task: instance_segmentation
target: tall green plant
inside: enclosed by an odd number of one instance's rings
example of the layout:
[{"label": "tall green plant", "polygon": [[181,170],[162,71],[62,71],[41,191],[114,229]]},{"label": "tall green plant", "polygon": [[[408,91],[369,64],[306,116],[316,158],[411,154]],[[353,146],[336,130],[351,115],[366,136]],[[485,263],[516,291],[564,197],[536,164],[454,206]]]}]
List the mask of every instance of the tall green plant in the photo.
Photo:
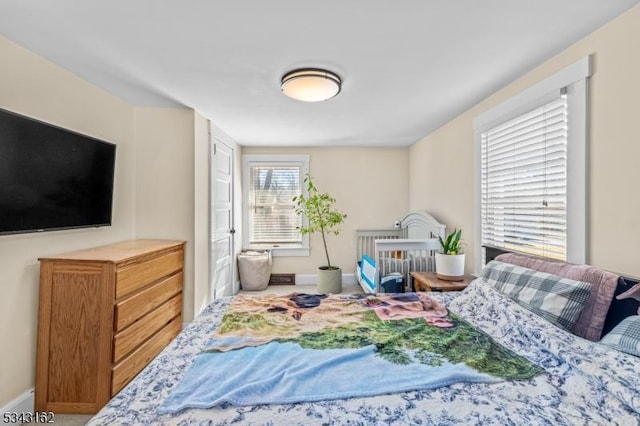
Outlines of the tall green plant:
[{"label": "tall green plant", "polygon": [[307,195],[302,194],[292,198],[296,205],[295,212],[299,215],[305,215],[308,221],[308,225],[299,227],[301,234],[312,234],[317,232],[321,234],[327,261],[327,265],[329,269],[337,269],[331,265],[326,240],[326,235],[331,234],[338,235],[340,231],[339,226],[347,216],[343,213],[337,211],[334,207],[336,200],[327,193],[320,193],[313,182],[311,175],[308,175],[303,179],[307,189]]},{"label": "tall green plant", "polygon": [[443,254],[454,255],[459,254],[461,249],[461,236],[462,230],[453,229],[455,230],[444,240],[439,236],[439,240],[441,245],[441,249]]}]

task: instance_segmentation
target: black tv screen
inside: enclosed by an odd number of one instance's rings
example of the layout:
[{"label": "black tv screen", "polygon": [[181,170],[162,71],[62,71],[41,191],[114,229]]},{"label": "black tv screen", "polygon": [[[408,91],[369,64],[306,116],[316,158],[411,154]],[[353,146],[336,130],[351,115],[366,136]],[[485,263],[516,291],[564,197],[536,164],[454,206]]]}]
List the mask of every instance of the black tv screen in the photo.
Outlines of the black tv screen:
[{"label": "black tv screen", "polygon": [[111,224],[116,145],[67,130],[0,109],[0,234],[10,234],[74,228],[107,226]]}]

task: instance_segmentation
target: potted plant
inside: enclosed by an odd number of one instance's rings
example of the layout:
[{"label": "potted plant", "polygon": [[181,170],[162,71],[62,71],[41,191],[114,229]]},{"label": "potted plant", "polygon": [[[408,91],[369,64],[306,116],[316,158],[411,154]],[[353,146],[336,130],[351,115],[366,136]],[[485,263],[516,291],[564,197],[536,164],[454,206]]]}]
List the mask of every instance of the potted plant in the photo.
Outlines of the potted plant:
[{"label": "potted plant", "polygon": [[308,222],[308,226],[300,226],[299,229],[302,235],[317,233],[321,234],[325,252],[327,264],[318,268],[318,275],[317,284],[319,293],[338,293],[342,291],[342,272],[341,268],[331,264],[327,244],[326,238],[328,234],[338,235],[340,231],[339,226],[347,216],[333,208],[336,200],[327,193],[320,193],[313,182],[311,175],[307,175],[304,179],[307,189],[307,195],[302,194],[293,198],[296,205],[295,213],[306,216]]},{"label": "potted plant", "polygon": [[464,279],[465,254],[461,252],[461,240],[462,230],[454,229],[454,231],[450,234],[444,240],[440,237],[441,252],[435,253],[436,267],[436,274],[439,279],[450,281],[459,281]]}]

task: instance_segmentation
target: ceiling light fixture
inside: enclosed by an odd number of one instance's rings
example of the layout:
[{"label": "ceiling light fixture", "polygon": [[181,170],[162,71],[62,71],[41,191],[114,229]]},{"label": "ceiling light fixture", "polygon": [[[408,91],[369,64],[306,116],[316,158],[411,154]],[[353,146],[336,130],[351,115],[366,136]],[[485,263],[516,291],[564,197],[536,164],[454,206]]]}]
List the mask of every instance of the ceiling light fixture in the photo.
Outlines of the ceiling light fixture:
[{"label": "ceiling light fixture", "polygon": [[307,68],[309,69],[298,69],[289,72],[282,77],[281,84],[281,89],[284,94],[294,99],[307,102],[315,102],[327,100],[337,95],[341,89],[341,80],[339,76],[327,70]]}]

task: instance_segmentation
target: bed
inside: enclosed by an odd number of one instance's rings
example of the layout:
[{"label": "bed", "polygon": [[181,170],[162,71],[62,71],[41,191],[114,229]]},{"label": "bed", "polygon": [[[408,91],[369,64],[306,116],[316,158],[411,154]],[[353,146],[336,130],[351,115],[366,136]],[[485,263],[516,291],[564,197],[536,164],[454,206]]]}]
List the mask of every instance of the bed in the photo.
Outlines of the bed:
[{"label": "bed", "polygon": [[[197,318],[153,361],[90,421],[90,425],[117,424],[213,424],[327,425],[424,424],[450,425],[459,424],[572,424],[617,424],[621,425],[640,424],[640,358],[605,344],[588,340],[571,333],[567,323],[563,327],[540,315],[514,296],[506,284],[523,281],[523,277],[532,276],[531,284],[540,283],[540,272],[495,260],[464,292],[434,293],[428,296],[443,306],[460,321],[489,336],[493,342],[533,366],[535,374],[529,379],[501,380],[494,382],[453,382],[449,385],[366,396],[291,403],[267,404],[236,404],[221,402],[210,408],[187,408],[172,414],[160,414],[166,401],[171,399],[180,390],[203,351],[209,348],[214,334],[224,317],[236,303],[238,296],[216,300]],[[211,367],[219,375],[232,376],[238,372],[222,362]],[[587,299],[593,287],[577,282],[583,299]],[[553,285],[564,285],[574,280],[554,278]],[[286,308],[281,308],[288,318],[296,315]],[[375,297],[370,294],[350,298]],[[382,369],[378,374],[383,377],[386,370]],[[203,372],[199,377],[207,383]],[[505,278],[506,270],[512,275]]]},{"label": "bed", "polygon": [[439,238],[445,238],[445,225],[440,223],[429,213],[422,211],[416,211],[408,214],[402,219],[396,223],[396,229],[364,230],[356,230],[357,246],[357,253],[356,278],[365,293],[373,293],[385,291],[380,284],[381,278],[392,273],[399,274],[410,290],[411,271],[435,271],[435,262],[434,253],[440,247]]}]

